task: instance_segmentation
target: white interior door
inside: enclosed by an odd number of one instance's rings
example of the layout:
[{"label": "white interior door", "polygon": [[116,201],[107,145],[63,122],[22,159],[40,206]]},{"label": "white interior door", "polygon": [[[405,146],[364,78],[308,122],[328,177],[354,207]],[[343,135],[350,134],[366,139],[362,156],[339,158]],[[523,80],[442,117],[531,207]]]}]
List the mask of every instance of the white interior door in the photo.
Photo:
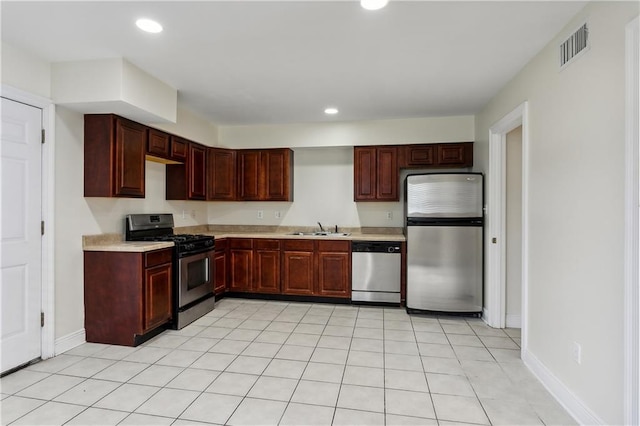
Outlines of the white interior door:
[{"label": "white interior door", "polygon": [[1,261],[0,290],[1,324],[1,351],[0,364],[2,373],[41,356],[41,328],[40,323],[41,301],[41,218],[41,148],[42,110],[25,104],[2,98],[1,105],[0,189],[1,209],[0,232],[0,257]]}]

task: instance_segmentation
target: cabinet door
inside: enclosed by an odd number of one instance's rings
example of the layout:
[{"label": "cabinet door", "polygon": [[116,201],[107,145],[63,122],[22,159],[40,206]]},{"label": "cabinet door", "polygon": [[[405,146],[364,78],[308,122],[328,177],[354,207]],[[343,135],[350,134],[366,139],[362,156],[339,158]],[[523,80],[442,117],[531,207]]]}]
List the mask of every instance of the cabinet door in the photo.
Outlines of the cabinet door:
[{"label": "cabinet door", "polygon": [[143,330],[147,331],[160,325],[168,321],[172,315],[172,297],[171,292],[172,288],[171,283],[172,272],[171,263],[145,269],[144,311],[143,318]]},{"label": "cabinet door", "polygon": [[261,155],[259,150],[237,151],[237,197],[241,200],[260,200],[261,193],[260,186]]},{"label": "cabinet door", "polygon": [[438,144],[437,155],[438,166],[463,167],[471,167],[473,163],[473,147],[472,143],[449,143],[445,144]]},{"label": "cabinet door", "polygon": [[229,251],[230,260],[229,258],[230,272],[229,280],[230,286],[230,291],[236,292],[250,292],[252,288],[253,256],[253,249],[243,249],[231,248]]},{"label": "cabinet door", "polygon": [[280,250],[265,250],[257,249],[254,253],[254,282],[253,291],[260,293],[280,293]]},{"label": "cabinet door", "polygon": [[226,292],[227,280],[227,257],[226,250],[215,251],[214,258],[214,263],[215,267],[214,271],[214,291],[216,295]]},{"label": "cabinet door", "polygon": [[264,179],[262,199],[269,201],[292,201],[291,184],[291,161],[293,153],[288,149],[275,149],[273,150],[265,150],[261,153],[262,169],[262,175]]},{"label": "cabinet door", "polygon": [[350,297],[351,293],[351,266],[350,241],[323,240],[317,242],[317,257],[318,279],[316,294],[321,296],[344,297]]},{"label": "cabinet door", "polygon": [[351,273],[350,264],[350,255],[347,253],[319,252],[317,256],[318,266],[318,281],[317,294],[322,296],[345,297],[350,297],[351,293],[350,288]]},{"label": "cabinet door", "polygon": [[314,269],[313,267],[314,253],[305,251],[283,251],[283,267],[282,294],[312,295],[314,291]]},{"label": "cabinet door", "polygon": [[184,162],[187,160],[189,142],[181,138],[172,135],[170,146],[170,158],[175,161]]},{"label": "cabinet door", "polygon": [[435,150],[434,145],[410,145],[405,147],[405,163],[406,167],[417,167],[432,166],[436,164],[435,159]]},{"label": "cabinet door", "polygon": [[189,183],[188,199],[195,200],[202,200],[206,199],[206,148],[198,144],[192,143],[189,146],[189,150],[188,185]]},{"label": "cabinet door", "polygon": [[376,199],[386,201],[399,201],[398,180],[399,180],[397,151],[397,147],[377,147],[376,164],[377,164],[376,193]]},{"label": "cabinet door", "polygon": [[163,158],[169,158],[170,135],[161,131],[154,129],[150,128],[148,129],[147,144],[147,153],[151,155],[156,156]]},{"label": "cabinet door", "polygon": [[115,149],[114,195],[119,196],[138,197],[143,198],[145,194],[145,163],[146,141],[146,127],[142,125],[116,116]]},{"label": "cabinet door", "polygon": [[354,201],[368,201],[376,199],[376,175],[377,171],[376,154],[376,147],[354,147]]},{"label": "cabinet door", "polygon": [[207,200],[226,200],[228,201],[236,199],[236,154],[234,150],[221,149],[215,148],[208,148],[207,175]]}]

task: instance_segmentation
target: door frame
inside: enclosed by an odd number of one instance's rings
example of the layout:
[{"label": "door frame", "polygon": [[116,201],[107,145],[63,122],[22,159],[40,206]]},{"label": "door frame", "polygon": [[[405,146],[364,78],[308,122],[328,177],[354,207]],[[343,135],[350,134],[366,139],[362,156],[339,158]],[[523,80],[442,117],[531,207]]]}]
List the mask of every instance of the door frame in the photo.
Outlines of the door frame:
[{"label": "door frame", "polygon": [[42,125],[45,132],[45,142],[42,146],[41,192],[42,196],[42,219],[45,223],[45,232],[42,237],[41,256],[42,267],[41,286],[41,310],[45,317],[44,325],[41,330],[41,358],[46,359],[55,356],[55,281],[54,258],[55,224],[54,220],[55,160],[55,106],[51,100],[2,83],[0,95],[7,99],[33,106],[42,110]]},{"label": "door frame", "polygon": [[522,248],[522,308],[521,312],[522,318],[521,332],[522,336],[521,351],[525,351],[527,344],[528,302],[528,230],[529,144],[528,101],[525,101],[489,128],[489,169],[487,175],[487,230],[485,244],[487,256],[486,271],[486,291],[484,318],[488,325],[497,328],[505,328],[506,324],[506,179],[506,134],[522,125],[522,236],[521,240]]},{"label": "door frame", "polygon": [[625,234],[624,331],[624,412],[625,424],[638,424],[640,420],[640,265],[640,250],[639,246],[640,232],[640,143],[639,139],[640,127],[640,108],[639,104],[640,94],[640,15],[626,25],[625,31],[625,116]]}]

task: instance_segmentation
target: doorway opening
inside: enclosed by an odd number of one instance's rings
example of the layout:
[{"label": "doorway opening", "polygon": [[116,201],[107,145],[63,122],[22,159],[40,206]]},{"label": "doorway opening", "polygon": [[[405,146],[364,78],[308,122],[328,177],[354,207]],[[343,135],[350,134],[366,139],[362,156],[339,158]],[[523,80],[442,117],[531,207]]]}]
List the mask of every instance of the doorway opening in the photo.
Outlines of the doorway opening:
[{"label": "doorway opening", "polygon": [[[507,247],[510,243],[510,255],[511,265],[510,272],[514,286],[512,294],[518,287],[521,291],[519,313],[512,300],[509,304],[514,316],[509,317],[509,325],[514,326],[519,323],[521,330],[521,352],[525,351],[527,343],[527,233],[528,226],[527,209],[528,175],[528,103],[524,102],[490,128],[489,143],[489,170],[487,176],[487,216],[486,249],[487,257],[486,290],[484,318],[488,325],[497,328],[505,328],[507,324],[507,264]],[[516,163],[512,169],[507,169],[507,136],[511,133],[510,138],[518,141],[520,164]],[[521,183],[521,188],[510,188],[512,195],[510,201],[513,205],[508,213],[507,172],[511,181],[515,180]],[[508,242],[507,213],[518,216],[517,209],[520,209],[519,222],[512,217],[510,224],[512,238]],[[513,244],[519,244],[520,253],[514,255],[520,260],[519,264],[511,259]],[[510,176],[519,173],[520,178]]]}]

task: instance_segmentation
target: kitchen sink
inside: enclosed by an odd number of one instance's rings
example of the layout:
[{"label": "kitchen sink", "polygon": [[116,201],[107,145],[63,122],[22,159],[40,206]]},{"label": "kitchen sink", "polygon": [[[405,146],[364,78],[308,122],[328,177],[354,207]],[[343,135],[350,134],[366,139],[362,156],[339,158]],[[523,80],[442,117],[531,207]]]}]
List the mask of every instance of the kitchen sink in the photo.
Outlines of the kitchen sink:
[{"label": "kitchen sink", "polygon": [[288,235],[309,236],[326,236],[330,237],[343,236],[348,236],[352,234],[350,233],[335,232],[321,231],[318,231],[314,232],[293,232]]}]

